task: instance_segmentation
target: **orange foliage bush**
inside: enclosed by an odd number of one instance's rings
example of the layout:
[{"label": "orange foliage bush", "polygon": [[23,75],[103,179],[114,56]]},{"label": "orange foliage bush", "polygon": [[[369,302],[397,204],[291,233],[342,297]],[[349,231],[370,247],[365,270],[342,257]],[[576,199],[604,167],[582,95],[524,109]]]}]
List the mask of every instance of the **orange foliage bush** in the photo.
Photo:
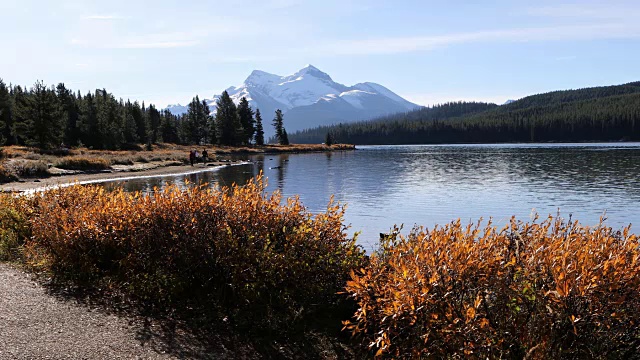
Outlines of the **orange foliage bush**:
[{"label": "orange foliage bush", "polygon": [[111,162],[103,158],[97,157],[82,157],[79,156],[75,157],[65,157],[56,163],[56,167],[63,169],[72,170],[105,170],[111,168]]},{"label": "orange foliage bush", "polygon": [[31,199],[30,214],[33,235],[27,245],[26,257],[31,264],[51,271],[58,276],[83,284],[94,284],[126,293],[141,301],[164,305],[218,307],[231,310],[255,324],[262,322],[286,322],[335,303],[340,297],[336,294],[346,283],[350,269],[362,266],[365,255],[354,239],[348,238],[342,225],[343,207],[330,203],[326,212],[312,216],[296,198],[289,199],[282,206],[280,194],[265,194],[263,181],[261,177],[245,185],[215,190],[200,186],[183,190],[171,186],[149,196],[120,190],[109,192],[98,186],[77,186],[48,191]]},{"label": "orange foliage bush", "polygon": [[8,261],[19,260],[21,256],[21,249],[29,235],[29,225],[24,215],[19,209],[19,201],[15,198],[9,195],[0,194],[0,261]]},{"label": "orange foliage bush", "polygon": [[509,225],[499,231],[489,223],[483,230],[479,225],[463,227],[459,221],[428,231],[421,228],[414,229],[407,237],[399,235],[397,230],[382,242],[380,250],[372,256],[367,267],[353,274],[346,288],[349,295],[358,302],[359,308],[352,321],[345,321],[345,327],[361,338],[377,356],[395,358],[523,358],[531,359],[592,358],[638,358],[640,351],[640,254],[638,237],[629,233],[629,227],[617,232],[601,224],[592,228],[550,217],[542,222],[525,223],[512,219]]}]

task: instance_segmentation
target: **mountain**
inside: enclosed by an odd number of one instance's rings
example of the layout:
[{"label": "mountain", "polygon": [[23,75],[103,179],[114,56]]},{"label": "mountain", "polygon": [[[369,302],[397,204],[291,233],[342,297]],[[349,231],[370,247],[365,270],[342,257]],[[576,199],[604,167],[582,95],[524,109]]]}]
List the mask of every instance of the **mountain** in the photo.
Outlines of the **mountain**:
[{"label": "mountain", "polygon": [[515,102],[517,100],[510,99],[508,100],[507,100],[502,104],[504,105],[508,105]]},{"label": "mountain", "polygon": [[[280,76],[255,69],[240,86],[225,89],[237,105],[242,97],[246,97],[253,109],[260,108],[268,137],[274,132],[269,125],[276,109],[283,110],[285,128],[290,132],[318,126],[358,121],[400,112],[405,112],[421,107],[406,100],[379,84],[368,82],[347,86],[336,82],[327,74],[310,64],[292,75]],[[181,114],[187,111],[186,105],[170,105],[168,109],[175,114]],[[216,102],[220,95],[216,95],[211,99],[206,100],[214,113]]]}]

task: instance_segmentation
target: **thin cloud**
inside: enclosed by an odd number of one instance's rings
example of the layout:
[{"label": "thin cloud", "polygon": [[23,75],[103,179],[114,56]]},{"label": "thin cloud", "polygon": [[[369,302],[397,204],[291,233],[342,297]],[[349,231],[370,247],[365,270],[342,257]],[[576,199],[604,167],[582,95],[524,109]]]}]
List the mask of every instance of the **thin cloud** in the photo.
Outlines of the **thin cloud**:
[{"label": "thin cloud", "polygon": [[298,0],[270,0],[265,3],[265,4],[267,8],[276,9],[285,9],[295,7],[300,5],[302,1]]},{"label": "thin cloud", "polygon": [[82,19],[87,20],[117,20],[124,19],[124,17],[116,15],[88,15],[90,16],[86,16],[82,17]]},{"label": "thin cloud", "polygon": [[530,8],[527,10],[527,14],[534,16],[552,17],[561,18],[577,18],[600,19],[627,19],[631,21],[637,21],[638,16],[640,16],[640,6],[620,6],[607,3],[608,4],[562,4]]},{"label": "thin cloud", "polygon": [[194,40],[187,41],[171,41],[149,42],[136,42],[119,44],[108,46],[109,48],[132,49],[162,49],[173,48],[192,47],[197,45],[201,42]]},{"label": "thin cloud", "polygon": [[624,24],[616,23],[610,24],[582,25],[496,30],[429,36],[419,36],[384,38],[340,41],[334,41],[316,47],[302,49],[302,52],[337,55],[360,55],[393,54],[430,50],[440,47],[465,43],[496,42],[561,41],[574,41],[604,39],[619,39],[640,38],[640,24]]}]

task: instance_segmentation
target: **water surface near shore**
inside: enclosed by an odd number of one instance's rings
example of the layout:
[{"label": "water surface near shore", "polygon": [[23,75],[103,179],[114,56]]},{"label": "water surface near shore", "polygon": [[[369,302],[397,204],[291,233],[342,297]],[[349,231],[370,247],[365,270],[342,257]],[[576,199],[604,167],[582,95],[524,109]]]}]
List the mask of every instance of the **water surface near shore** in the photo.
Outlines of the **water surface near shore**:
[{"label": "water surface near shore", "polygon": [[359,146],[357,151],[317,153],[243,156],[252,163],[185,175],[135,179],[106,186],[122,186],[129,191],[140,190],[149,192],[171,183],[179,184],[208,182],[212,186],[244,183],[262,170],[269,181],[268,190],[280,190],[284,196],[299,195],[303,203],[313,212],[324,211],[332,194],[338,201],[348,204],[345,221],[352,225],[350,232],[361,231],[360,242],[369,250],[376,246],[380,232],[388,232],[394,224],[404,224],[405,233],[416,224],[431,227],[460,218],[465,222],[492,217],[498,225],[505,225],[512,214],[527,221],[534,211],[543,216],[560,213],[566,217],[571,215],[585,224],[594,225],[605,212],[609,226],[620,227],[633,223],[635,232],[640,228],[640,211],[636,208],[640,200],[640,143],[608,143],[604,144],[542,144]]}]

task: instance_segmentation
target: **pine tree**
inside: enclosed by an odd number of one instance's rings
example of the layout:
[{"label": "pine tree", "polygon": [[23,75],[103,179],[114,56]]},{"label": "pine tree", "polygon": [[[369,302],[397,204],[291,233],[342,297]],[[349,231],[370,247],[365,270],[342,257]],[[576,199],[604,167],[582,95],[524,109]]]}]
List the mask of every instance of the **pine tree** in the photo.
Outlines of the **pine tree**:
[{"label": "pine tree", "polygon": [[88,93],[83,99],[81,106],[80,124],[81,142],[90,147],[97,147],[101,142],[98,132],[96,100],[94,94]]},{"label": "pine tree", "polygon": [[181,143],[178,135],[178,129],[177,116],[173,115],[167,108],[163,112],[161,119],[161,134],[163,142],[174,143]]},{"label": "pine tree", "polygon": [[333,137],[331,132],[327,132],[325,140],[325,143],[328,147],[329,146],[333,145],[334,141]]},{"label": "pine tree", "polygon": [[150,104],[148,110],[149,127],[148,138],[147,144],[153,144],[157,143],[160,135],[160,114],[153,104]]},{"label": "pine tree", "polygon": [[283,121],[283,115],[281,110],[277,108],[272,124],[274,126],[276,133],[276,138],[279,144],[284,145],[289,145],[288,136],[284,128]]},{"label": "pine tree", "polygon": [[244,144],[250,144],[255,132],[255,126],[254,113],[245,97],[242,97],[237,107],[238,117],[243,130],[243,135],[241,141]]},{"label": "pine tree", "polygon": [[217,101],[216,126],[218,143],[222,145],[228,145],[232,146],[239,144],[239,139],[243,133],[241,125],[238,116],[236,107],[226,90]]},{"label": "pine tree", "polygon": [[0,146],[4,145],[7,140],[9,144],[13,144],[11,140],[14,136],[13,131],[13,109],[12,102],[9,90],[1,78],[0,81]]},{"label": "pine tree", "polygon": [[259,109],[256,109],[255,118],[256,125],[255,128],[256,129],[255,134],[255,144],[259,146],[263,146],[264,144],[264,133],[260,111]]},{"label": "pine tree", "polygon": [[129,101],[125,105],[125,116],[124,131],[125,143],[131,145],[135,144],[139,142],[137,131],[137,125],[134,116],[135,111],[133,106],[136,106]]},{"label": "pine tree", "polygon": [[36,146],[43,149],[51,148],[60,144],[63,136],[63,126],[64,120],[62,111],[54,90],[46,88],[43,82],[39,81],[34,84],[29,95],[25,97],[24,101],[17,110],[21,113],[22,121],[18,124],[16,129],[26,141],[28,145]]},{"label": "pine tree", "polygon": [[133,112],[132,114],[136,124],[136,131],[137,137],[139,142],[146,142],[147,132],[147,121],[146,110],[144,102],[140,105],[137,101],[133,103]]},{"label": "pine tree", "polygon": [[59,83],[56,88],[57,97],[66,120],[64,131],[64,142],[68,145],[77,145],[80,138],[80,132],[78,127],[79,117],[79,106],[73,92],[66,88],[63,83]]},{"label": "pine tree", "polygon": [[208,106],[204,100],[200,101],[199,96],[195,96],[189,104],[188,107],[188,111],[186,117],[187,124],[185,124],[189,133],[189,143],[196,144],[205,143],[210,140],[210,128],[211,118]]},{"label": "pine tree", "polygon": [[215,122],[208,105],[206,100],[202,100],[201,106],[202,116],[202,125],[206,135],[205,138],[205,142],[208,142],[210,144],[214,144],[217,142],[216,135],[215,126]]}]

